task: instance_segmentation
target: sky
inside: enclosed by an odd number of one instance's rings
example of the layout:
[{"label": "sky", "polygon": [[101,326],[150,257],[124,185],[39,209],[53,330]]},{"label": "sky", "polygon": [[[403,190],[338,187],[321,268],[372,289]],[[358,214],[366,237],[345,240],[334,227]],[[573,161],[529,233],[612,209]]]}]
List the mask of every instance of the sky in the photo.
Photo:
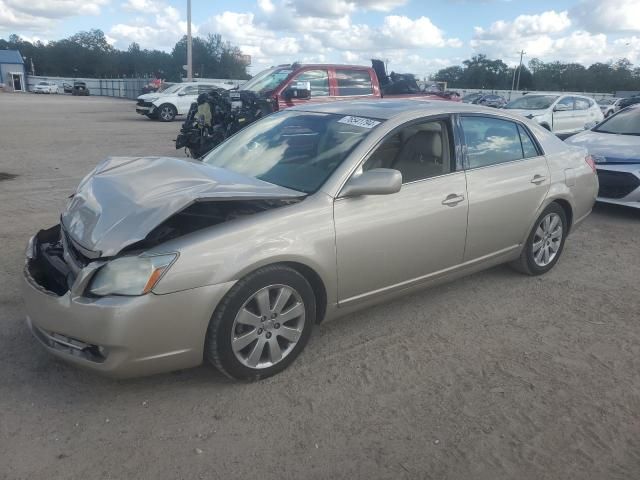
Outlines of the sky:
[{"label": "sky", "polygon": [[[369,64],[372,57],[387,60],[389,70],[426,76],[446,66],[456,65],[476,54],[482,53],[515,66],[519,60],[519,50],[525,50],[524,63],[536,58],[546,61],[575,61],[586,65],[625,58],[640,67],[640,0],[192,0],[192,28],[195,35],[205,36],[210,33],[218,33],[252,57],[251,74],[271,66],[295,61],[330,63]],[[115,47],[125,50],[132,41],[144,48],[170,50],[187,29],[185,0],[0,0],[0,38],[15,33],[26,39],[47,41],[63,38],[82,30],[100,28]]]}]

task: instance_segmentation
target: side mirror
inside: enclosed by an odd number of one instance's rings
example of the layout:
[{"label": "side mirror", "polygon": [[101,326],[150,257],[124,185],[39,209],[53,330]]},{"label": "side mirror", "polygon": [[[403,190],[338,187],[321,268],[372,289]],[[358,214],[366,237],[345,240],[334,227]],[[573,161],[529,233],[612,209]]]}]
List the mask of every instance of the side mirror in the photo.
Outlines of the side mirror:
[{"label": "side mirror", "polygon": [[310,82],[297,82],[294,84],[290,85],[284,90],[283,95],[288,101],[293,98],[302,99],[309,99],[311,96],[311,91]]},{"label": "side mirror", "polygon": [[565,111],[569,111],[570,109],[571,108],[567,105],[563,104],[558,104],[553,108],[554,112]]},{"label": "side mirror", "polygon": [[361,175],[351,177],[344,186],[339,196],[342,197],[353,197],[367,195],[384,195],[396,193],[401,190],[402,180],[402,174],[397,170],[381,168],[364,171]]}]

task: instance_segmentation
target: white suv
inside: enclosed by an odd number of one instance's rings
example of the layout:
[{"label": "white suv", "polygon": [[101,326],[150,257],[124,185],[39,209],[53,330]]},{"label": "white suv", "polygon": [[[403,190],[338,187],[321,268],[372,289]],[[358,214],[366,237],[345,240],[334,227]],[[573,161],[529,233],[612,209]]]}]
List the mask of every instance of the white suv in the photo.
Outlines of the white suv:
[{"label": "white suv", "polygon": [[172,121],[176,115],[182,115],[187,114],[192,103],[195,102],[199,94],[207,92],[214,88],[220,87],[218,85],[199,82],[187,82],[173,85],[161,92],[150,93],[141,95],[137,98],[136,112],[149,118],[167,122]]},{"label": "white suv", "polygon": [[603,114],[598,105],[594,100],[588,97],[575,95],[531,94],[527,94],[508,103],[504,108],[521,115],[534,121],[556,134],[573,134],[592,127],[603,120]]}]

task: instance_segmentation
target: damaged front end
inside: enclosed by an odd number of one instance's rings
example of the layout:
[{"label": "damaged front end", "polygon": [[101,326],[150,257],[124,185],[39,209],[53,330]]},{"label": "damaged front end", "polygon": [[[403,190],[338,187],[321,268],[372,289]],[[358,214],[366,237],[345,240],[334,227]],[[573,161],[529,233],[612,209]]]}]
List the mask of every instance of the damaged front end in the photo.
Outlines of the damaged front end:
[{"label": "damaged front end", "polygon": [[199,158],[239,130],[261,118],[275,111],[274,103],[270,98],[250,91],[237,90],[227,91],[217,89],[199,96],[198,101],[192,104],[178,136],[175,141],[177,149],[185,148],[191,158]]}]

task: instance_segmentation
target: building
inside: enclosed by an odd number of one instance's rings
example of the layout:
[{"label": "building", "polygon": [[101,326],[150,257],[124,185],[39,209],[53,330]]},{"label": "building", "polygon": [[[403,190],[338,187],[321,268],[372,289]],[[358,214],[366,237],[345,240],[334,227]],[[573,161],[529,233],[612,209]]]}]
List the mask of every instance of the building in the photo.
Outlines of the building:
[{"label": "building", "polygon": [[15,50],[0,50],[0,85],[4,85],[4,89],[10,91],[26,91],[24,61],[19,51]]}]

